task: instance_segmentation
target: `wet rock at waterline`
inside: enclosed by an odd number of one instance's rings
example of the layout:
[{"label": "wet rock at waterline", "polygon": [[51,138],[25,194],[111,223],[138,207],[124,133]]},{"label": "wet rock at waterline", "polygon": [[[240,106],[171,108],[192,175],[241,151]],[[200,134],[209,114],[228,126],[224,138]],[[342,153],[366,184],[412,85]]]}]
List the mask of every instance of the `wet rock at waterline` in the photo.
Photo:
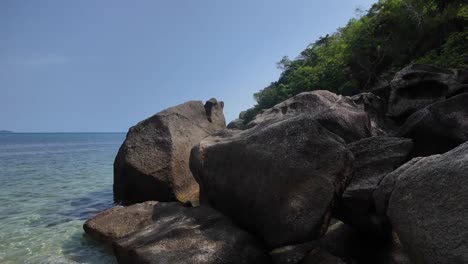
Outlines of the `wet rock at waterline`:
[{"label": "wet rock at waterline", "polygon": [[132,233],[152,223],[153,221],[153,209],[159,203],[154,201],[148,201],[148,202],[136,204],[129,206],[115,206],[100,213],[94,217],[86,221],[83,227],[86,233],[96,239],[107,243],[111,243]]}]

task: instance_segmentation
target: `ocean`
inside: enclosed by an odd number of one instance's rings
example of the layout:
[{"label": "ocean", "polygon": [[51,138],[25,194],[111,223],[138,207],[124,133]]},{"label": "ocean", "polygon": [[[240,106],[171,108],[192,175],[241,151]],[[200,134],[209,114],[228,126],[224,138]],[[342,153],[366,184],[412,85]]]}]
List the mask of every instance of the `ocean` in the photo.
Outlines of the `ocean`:
[{"label": "ocean", "polygon": [[93,241],[84,232],[82,226],[85,220],[113,205],[112,183],[113,179],[113,161],[120,145],[125,137],[125,133],[0,133],[0,263],[115,263],[111,249]]}]

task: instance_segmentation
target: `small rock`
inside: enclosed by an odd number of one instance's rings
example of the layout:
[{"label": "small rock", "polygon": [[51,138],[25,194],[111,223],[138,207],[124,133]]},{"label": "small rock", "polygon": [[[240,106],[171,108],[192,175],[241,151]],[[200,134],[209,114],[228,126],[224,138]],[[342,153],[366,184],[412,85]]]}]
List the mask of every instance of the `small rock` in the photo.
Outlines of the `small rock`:
[{"label": "small rock", "polygon": [[236,119],[232,121],[227,125],[228,130],[229,129],[237,129],[241,130],[245,129],[245,127],[244,120],[240,119]]},{"label": "small rock", "polygon": [[152,223],[153,209],[159,202],[149,201],[148,202],[136,204],[129,206],[115,206],[100,213],[94,217],[86,221],[83,227],[86,233],[87,233],[92,237],[110,244],[114,241],[134,232]]}]

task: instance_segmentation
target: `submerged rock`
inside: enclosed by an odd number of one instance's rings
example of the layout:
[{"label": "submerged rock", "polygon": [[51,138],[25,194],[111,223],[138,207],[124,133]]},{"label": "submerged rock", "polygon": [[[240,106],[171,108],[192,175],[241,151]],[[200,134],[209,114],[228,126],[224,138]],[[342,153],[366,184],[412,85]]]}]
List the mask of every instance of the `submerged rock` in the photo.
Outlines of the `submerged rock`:
[{"label": "submerged rock", "polygon": [[413,156],[425,156],[442,153],[450,150],[462,143],[468,140],[468,93],[464,93],[446,100],[432,104],[416,112],[410,116],[399,130],[398,135],[404,137],[413,138],[415,146]]},{"label": "submerged rock", "polygon": [[194,208],[184,207],[177,203],[159,203],[154,206],[153,223],[115,242],[114,249],[119,263],[166,263],[183,264],[187,263],[196,264],[220,264],[229,263],[254,264],[271,263],[268,255],[256,241],[247,233],[235,227],[231,221],[215,210],[202,206]]},{"label": "submerged rock", "polygon": [[468,170],[468,143],[464,143],[455,149],[441,155],[435,155],[423,158],[415,158],[384,178],[381,184],[374,195],[379,212],[387,216],[392,227],[399,237],[404,247],[414,262],[419,263],[468,263]]},{"label": "submerged rock", "polygon": [[225,121],[223,113],[223,102],[218,102],[214,99],[210,99],[204,106],[201,101],[190,101],[162,111],[130,128],[126,138],[119,150],[114,163],[114,194],[117,199],[129,203],[151,200],[188,202],[197,203],[198,197],[198,185],[191,175],[188,163],[191,148],[205,137],[214,132],[225,129]]},{"label": "submerged rock", "polygon": [[255,235],[271,248],[289,244],[299,243],[319,237],[326,231],[334,202],[344,189],[351,172],[353,158],[340,137],[328,131],[310,115],[302,114],[294,117],[288,116],[268,119],[247,130],[225,130],[204,139],[191,151],[190,166],[193,173],[200,185],[200,201],[215,208],[231,218],[243,228]]}]

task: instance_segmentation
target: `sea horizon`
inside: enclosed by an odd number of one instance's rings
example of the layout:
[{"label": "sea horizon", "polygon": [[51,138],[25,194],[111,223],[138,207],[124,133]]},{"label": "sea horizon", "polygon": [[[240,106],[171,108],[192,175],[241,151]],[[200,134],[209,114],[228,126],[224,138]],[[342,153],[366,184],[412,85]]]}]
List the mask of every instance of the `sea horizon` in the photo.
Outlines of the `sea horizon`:
[{"label": "sea horizon", "polygon": [[22,132],[18,133],[0,133],[0,223],[0,263],[116,263],[110,249],[96,243],[85,234],[82,227],[87,219],[114,205],[112,186],[113,182],[113,163],[116,154],[125,137],[125,133],[117,132]]},{"label": "sea horizon", "polygon": [[76,131],[78,132],[72,131],[64,131],[46,132],[26,132],[18,131],[0,130],[1,131],[0,134],[4,133],[7,134],[115,134],[128,133],[126,132],[94,132],[92,131],[84,132]]}]

